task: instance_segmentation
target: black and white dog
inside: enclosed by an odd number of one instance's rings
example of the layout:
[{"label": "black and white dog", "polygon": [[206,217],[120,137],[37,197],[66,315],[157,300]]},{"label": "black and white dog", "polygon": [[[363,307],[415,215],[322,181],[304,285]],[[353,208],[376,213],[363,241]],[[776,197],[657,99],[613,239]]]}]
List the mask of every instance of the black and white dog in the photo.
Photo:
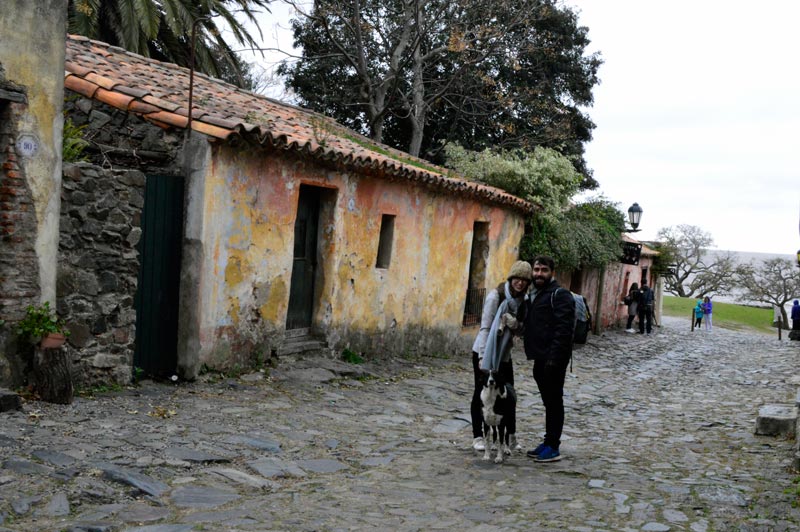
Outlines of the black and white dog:
[{"label": "black and white dog", "polygon": [[513,387],[509,384],[502,381],[502,376],[497,372],[491,371],[488,375],[480,395],[482,404],[484,447],[484,460],[491,460],[490,427],[492,440],[496,443],[497,454],[494,460],[495,463],[502,463],[504,459],[504,454],[510,454],[509,441],[509,435],[506,431],[508,415],[514,411],[516,401],[516,397]]}]

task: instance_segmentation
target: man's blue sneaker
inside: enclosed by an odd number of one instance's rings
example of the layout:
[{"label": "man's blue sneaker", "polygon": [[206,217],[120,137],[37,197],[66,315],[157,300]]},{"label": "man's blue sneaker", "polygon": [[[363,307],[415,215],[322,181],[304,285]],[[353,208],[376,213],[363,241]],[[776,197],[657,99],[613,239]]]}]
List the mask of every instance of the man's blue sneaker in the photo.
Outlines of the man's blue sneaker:
[{"label": "man's blue sneaker", "polygon": [[534,462],[553,462],[561,460],[561,456],[558,450],[548,446],[545,446],[543,450],[539,454],[534,457]]},{"label": "man's blue sneaker", "polygon": [[529,450],[527,451],[526,455],[529,457],[534,458],[538,457],[541,452],[547,447],[544,443],[540,443],[535,449]]}]

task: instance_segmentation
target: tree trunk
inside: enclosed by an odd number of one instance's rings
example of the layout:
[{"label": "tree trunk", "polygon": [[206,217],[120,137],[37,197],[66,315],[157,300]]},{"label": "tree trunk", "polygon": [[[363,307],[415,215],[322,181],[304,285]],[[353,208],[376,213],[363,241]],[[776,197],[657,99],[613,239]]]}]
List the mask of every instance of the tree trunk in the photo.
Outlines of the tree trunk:
[{"label": "tree trunk", "polygon": [[426,107],[424,99],[425,91],[423,73],[422,55],[419,46],[414,50],[413,59],[412,106],[409,114],[409,118],[412,126],[412,133],[409,148],[409,154],[416,157],[419,157],[424,131],[424,127]]},{"label": "tree trunk", "polygon": [[69,351],[63,348],[49,349],[42,349],[37,346],[34,352],[34,381],[35,389],[43,401],[60,404],[70,404],[73,399],[73,386]]}]

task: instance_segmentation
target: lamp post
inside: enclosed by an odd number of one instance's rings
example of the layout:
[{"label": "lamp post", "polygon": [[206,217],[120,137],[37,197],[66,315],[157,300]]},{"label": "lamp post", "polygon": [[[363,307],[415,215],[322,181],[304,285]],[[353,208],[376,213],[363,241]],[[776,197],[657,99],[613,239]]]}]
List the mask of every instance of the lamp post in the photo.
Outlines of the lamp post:
[{"label": "lamp post", "polygon": [[643,210],[639,205],[639,204],[635,202],[629,208],[627,212],[628,216],[628,220],[632,228],[632,229],[626,232],[639,232],[638,226],[639,226]]}]

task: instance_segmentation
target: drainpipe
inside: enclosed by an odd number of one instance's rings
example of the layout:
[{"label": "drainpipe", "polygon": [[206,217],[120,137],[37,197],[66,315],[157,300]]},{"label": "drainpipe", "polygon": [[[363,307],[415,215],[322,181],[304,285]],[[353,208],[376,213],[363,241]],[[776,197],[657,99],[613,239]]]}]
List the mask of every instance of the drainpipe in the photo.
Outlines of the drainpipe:
[{"label": "drainpipe", "polygon": [[195,64],[195,53],[196,33],[198,24],[203,21],[208,20],[208,16],[203,16],[196,19],[193,23],[191,32],[190,55],[189,82],[188,108],[187,119],[187,138],[191,135],[193,98],[193,88]]},{"label": "drainpipe", "polygon": [[601,322],[602,314],[602,304],[604,293],[604,285],[606,269],[605,265],[600,267],[599,278],[599,284],[597,294],[597,298],[594,322],[594,335],[600,335],[602,330]]}]

